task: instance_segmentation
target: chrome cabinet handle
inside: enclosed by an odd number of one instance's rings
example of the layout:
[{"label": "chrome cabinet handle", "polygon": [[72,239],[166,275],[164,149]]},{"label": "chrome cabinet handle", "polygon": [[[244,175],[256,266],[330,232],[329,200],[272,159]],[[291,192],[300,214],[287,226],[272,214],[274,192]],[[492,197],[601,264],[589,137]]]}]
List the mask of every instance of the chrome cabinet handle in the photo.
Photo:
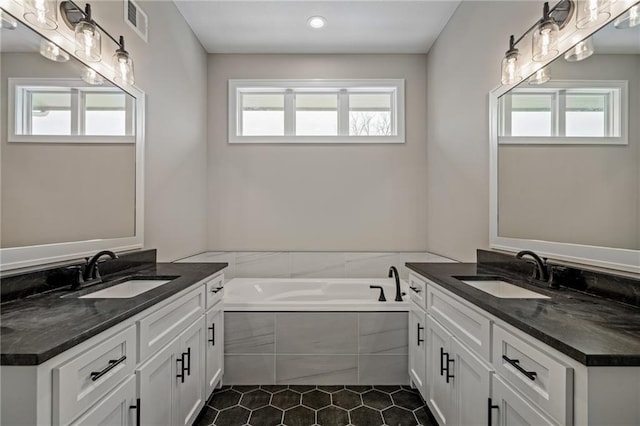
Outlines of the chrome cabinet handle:
[{"label": "chrome cabinet handle", "polygon": [[126,355],[116,360],[109,360],[109,365],[102,370],[98,372],[92,372],[90,373],[90,377],[92,381],[96,381],[117,366],[126,360]]},{"label": "chrome cabinet handle", "polygon": [[537,373],[533,371],[528,371],[521,367],[518,359],[512,359],[508,358],[505,354],[504,356],[503,354],[502,359],[506,361],[522,374],[528,378],[533,381],[536,379]]}]

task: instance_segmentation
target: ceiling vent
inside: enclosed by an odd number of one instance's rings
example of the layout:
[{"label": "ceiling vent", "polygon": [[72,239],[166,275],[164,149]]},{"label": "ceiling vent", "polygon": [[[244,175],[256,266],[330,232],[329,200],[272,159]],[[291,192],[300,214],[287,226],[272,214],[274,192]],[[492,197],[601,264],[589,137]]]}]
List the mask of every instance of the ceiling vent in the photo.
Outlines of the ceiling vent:
[{"label": "ceiling vent", "polygon": [[148,42],[148,17],[140,7],[138,3],[132,0],[124,0],[124,18],[126,23],[133,28],[136,33],[146,42]]}]

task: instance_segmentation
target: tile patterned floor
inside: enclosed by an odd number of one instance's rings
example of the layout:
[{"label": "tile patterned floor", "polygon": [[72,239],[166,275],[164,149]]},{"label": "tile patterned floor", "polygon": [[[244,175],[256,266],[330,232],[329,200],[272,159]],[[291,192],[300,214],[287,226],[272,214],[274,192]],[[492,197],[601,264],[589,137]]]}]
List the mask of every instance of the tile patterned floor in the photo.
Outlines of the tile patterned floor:
[{"label": "tile patterned floor", "polygon": [[345,426],[349,425],[358,426],[438,426],[417,391],[405,386],[350,386],[256,385],[254,386],[225,386],[215,391],[200,414],[193,426],[276,426],[280,425],[291,426]]}]

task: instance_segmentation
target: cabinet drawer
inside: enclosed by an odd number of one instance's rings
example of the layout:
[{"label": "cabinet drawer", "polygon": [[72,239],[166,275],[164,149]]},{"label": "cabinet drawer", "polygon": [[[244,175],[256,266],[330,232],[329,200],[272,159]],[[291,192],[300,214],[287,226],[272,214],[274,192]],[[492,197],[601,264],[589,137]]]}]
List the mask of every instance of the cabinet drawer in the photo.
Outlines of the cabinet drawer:
[{"label": "cabinet drawer", "polygon": [[135,376],[132,375],[111,392],[83,414],[80,418],[73,422],[71,426],[91,426],[98,425],[121,426],[138,426],[136,422],[136,411],[140,407],[136,402],[136,387]]},{"label": "cabinet drawer", "polygon": [[53,369],[53,416],[54,424],[65,425],[90,406],[101,398],[128,375],[133,372],[136,364],[136,327],[132,325],[126,329],[108,338],[85,352]]},{"label": "cabinet drawer", "polygon": [[426,310],[426,305],[425,300],[426,290],[427,286],[425,281],[415,274],[411,273],[409,277],[409,289],[410,299],[416,303],[416,304]]},{"label": "cabinet drawer", "polygon": [[488,417],[491,421],[489,426],[508,426],[512,425],[533,426],[558,426],[558,423],[554,422],[533,406],[529,402],[496,376],[492,375],[492,397],[487,408],[489,410]]},{"label": "cabinet drawer", "polygon": [[511,332],[497,325],[494,325],[493,336],[493,363],[497,373],[505,379],[517,390],[555,419],[562,424],[572,424],[573,382],[573,370],[517,336]]},{"label": "cabinet drawer", "polygon": [[201,284],[198,288],[154,312],[146,317],[138,321],[139,339],[139,361],[142,361],[152,354],[156,352],[163,346],[177,336],[200,316],[204,313],[205,307],[205,288]]},{"label": "cabinet drawer", "polygon": [[490,320],[473,309],[464,304],[434,287],[436,285],[427,280],[428,285],[427,290],[427,310],[432,316],[440,321],[454,335],[460,340],[486,360],[490,360],[490,346],[491,342],[490,335]]},{"label": "cabinet drawer", "polygon": [[222,300],[224,292],[223,283],[224,285],[224,275],[219,275],[207,282],[206,287],[206,309],[209,309]]}]

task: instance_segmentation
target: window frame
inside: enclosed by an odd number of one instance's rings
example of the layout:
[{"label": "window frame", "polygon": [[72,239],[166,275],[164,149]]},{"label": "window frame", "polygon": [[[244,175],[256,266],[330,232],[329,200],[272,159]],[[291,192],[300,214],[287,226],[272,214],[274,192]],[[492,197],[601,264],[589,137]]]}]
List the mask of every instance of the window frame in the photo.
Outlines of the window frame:
[{"label": "window frame", "polygon": [[[82,79],[56,78],[8,78],[8,143],[115,143],[132,144],[136,143],[135,127],[136,123],[136,112],[135,99],[118,87],[114,86],[100,87],[86,84]],[[44,92],[61,92],[62,88],[71,90],[71,135],[38,135],[19,133],[31,128],[30,99],[26,99],[25,93]],[[126,94],[126,128],[130,135],[86,135],[76,133],[85,129],[85,104],[86,94],[100,93],[101,92],[116,92]]]},{"label": "window frame", "polygon": [[[624,80],[556,80],[538,87],[524,88],[516,88],[511,92],[519,90],[539,94],[548,93],[556,95],[551,107],[552,121],[551,125],[555,135],[551,136],[502,136],[510,126],[511,116],[506,112],[510,111],[509,103],[511,98],[501,98],[498,103],[499,133],[497,137],[498,145],[521,144],[566,145],[628,145],[628,81]],[[618,126],[618,136],[591,137],[581,136],[565,136],[566,126],[566,96],[567,92],[576,94],[581,88],[585,94],[604,93],[612,93],[612,99],[605,107],[607,126],[610,131]]]},{"label": "window frame", "polygon": [[[228,84],[228,143],[310,143],[337,144],[386,143],[405,143],[404,79],[362,79],[344,80],[322,79],[229,79]],[[384,136],[367,136],[349,135],[349,116],[348,97],[350,93],[391,93],[391,109],[392,125],[396,131],[396,135]],[[243,93],[284,93],[284,136],[245,136],[238,134],[242,124],[242,106],[241,97]],[[301,136],[295,135],[295,97],[297,93],[302,94],[319,93],[338,94],[337,112],[338,116],[338,135],[308,136]]]}]

